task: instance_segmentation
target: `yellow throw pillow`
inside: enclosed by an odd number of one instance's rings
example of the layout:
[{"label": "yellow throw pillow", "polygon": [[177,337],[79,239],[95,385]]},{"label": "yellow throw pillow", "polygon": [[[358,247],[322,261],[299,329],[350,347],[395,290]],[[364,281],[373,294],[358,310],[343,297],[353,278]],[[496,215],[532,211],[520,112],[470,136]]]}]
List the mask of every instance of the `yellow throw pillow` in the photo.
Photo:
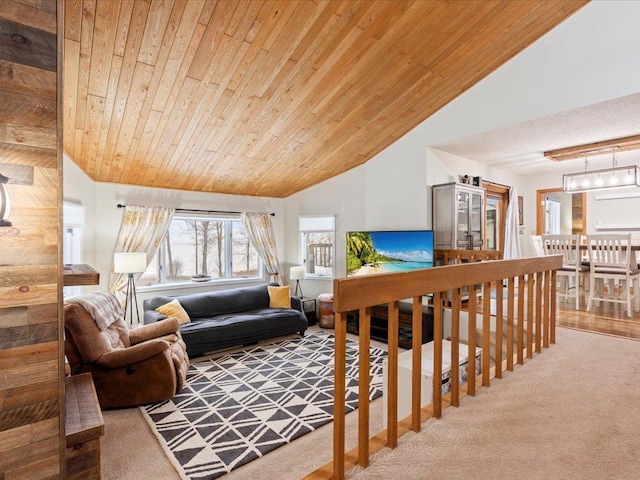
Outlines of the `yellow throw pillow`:
[{"label": "yellow throw pillow", "polygon": [[273,286],[268,286],[268,291],[270,299],[269,308],[276,308],[291,309],[290,286],[286,286],[279,287]]},{"label": "yellow throw pillow", "polygon": [[172,300],[172,301],[157,308],[156,309],[157,312],[165,315],[168,317],[176,317],[179,323],[180,324],[190,323],[190,318],[187,313],[177,299]]}]

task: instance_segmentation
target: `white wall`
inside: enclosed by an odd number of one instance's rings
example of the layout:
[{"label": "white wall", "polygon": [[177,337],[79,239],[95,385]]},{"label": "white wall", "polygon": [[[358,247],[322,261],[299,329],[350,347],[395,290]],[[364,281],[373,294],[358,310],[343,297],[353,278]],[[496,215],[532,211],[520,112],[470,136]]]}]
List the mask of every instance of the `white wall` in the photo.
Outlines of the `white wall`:
[{"label": "white wall", "polygon": [[[633,237],[640,241],[640,189],[636,188],[608,190],[600,192],[588,192],[586,217],[587,233],[591,234],[600,233],[631,233]],[[561,176],[558,172],[551,174],[542,174],[528,177],[526,185],[527,195],[535,199],[536,189],[561,188]],[[595,226],[612,225],[630,225],[635,224],[637,228],[623,228],[619,230],[602,230]],[[615,195],[618,194],[631,194],[639,196],[627,198],[604,200],[596,200],[596,198],[606,195]],[[525,218],[535,218],[535,201],[525,205]],[[640,163],[640,150],[635,158],[628,159],[624,162],[620,162],[620,166]],[[527,234],[535,234],[535,223],[527,224]]]},{"label": "white wall", "polygon": [[[298,265],[301,259],[297,243],[297,221],[299,215],[314,214],[336,214],[336,277],[346,276],[346,232],[356,230],[430,229],[432,225],[431,206],[431,185],[454,181],[458,174],[467,173],[497,183],[522,187],[526,181],[519,176],[454,155],[402,139],[362,166],[291,196],[285,199],[287,238],[286,263],[290,265]],[[301,280],[305,296],[316,296],[320,293],[332,291],[332,280]]]},{"label": "white wall", "polygon": [[[605,191],[599,193],[590,193],[587,198],[588,228],[588,233],[631,233],[633,238],[640,239],[640,189],[617,190]],[[606,198],[616,194],[619,195],[626,195],[622,198]],[[627,195],[634,195],[634,197],[625,197]],[[620,228],[610,229],[613,227],[618,227]]]},{"label": "white wall", "polygon": [[83,262],[92,265],[96,265],[96,241],[97,231],[95,217],[96,202],[95,193],[95,182],[82,171],[65,153],[63,156],[63,196],[65,200],[75,204],[79,204],[85,207],[85,226],[83,233]]}]

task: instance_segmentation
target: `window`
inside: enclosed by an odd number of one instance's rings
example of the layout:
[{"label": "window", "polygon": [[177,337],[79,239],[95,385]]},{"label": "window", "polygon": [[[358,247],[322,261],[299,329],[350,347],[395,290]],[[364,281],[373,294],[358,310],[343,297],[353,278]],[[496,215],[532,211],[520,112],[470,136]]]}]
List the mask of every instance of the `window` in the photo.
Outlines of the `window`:
[{"label": "window", "polygon": [[159,249],[138,283],[142,285],[179,283],[194,280],[253,278],[262,278],[262,263],[256,251],[251,244],[240,218],[218,217],[202,215],[185,215],[175,214]]},{"label": "window", "polygon": [[334,273],[335,229],[335,216],[331,215],[323,216],[303,216],[299,217],[299,222],[300,242],[302,263],[305,268],[305,277],[333,277]]}]

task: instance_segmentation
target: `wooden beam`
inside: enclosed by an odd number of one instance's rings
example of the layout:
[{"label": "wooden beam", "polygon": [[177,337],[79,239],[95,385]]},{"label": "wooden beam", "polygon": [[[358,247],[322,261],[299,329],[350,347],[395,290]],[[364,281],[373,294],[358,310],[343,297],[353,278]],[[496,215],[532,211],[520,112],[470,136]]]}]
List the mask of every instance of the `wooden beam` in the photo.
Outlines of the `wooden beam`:
[{"label": "wooden beam", "polygon": [[640,134],[631,136],[614,139],[569,147],[544,152],[544,156],[555,161],[561,161],[582,158],[591,155],[615,152],[619,152],[640,149]]}]

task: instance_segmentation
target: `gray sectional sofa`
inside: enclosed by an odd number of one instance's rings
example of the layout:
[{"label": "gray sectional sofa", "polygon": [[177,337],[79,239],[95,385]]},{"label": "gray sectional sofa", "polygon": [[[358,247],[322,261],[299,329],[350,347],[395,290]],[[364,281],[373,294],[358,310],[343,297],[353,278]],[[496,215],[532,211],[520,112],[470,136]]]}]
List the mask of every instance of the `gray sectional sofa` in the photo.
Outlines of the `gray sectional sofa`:
[{"label": "gray sectional sofa", "polygon": [[187,346],[187,354],[192,358],[213,351],[231,347],[253,344],[262,340],[295,333],[303,335],[308,325],[299,298],[291,296],[291,309],[269,308],[270,301],[267,284],[256,286],[178,296],[159,296],[144,300],[143,304],[145,324],[153,323],[167,317],[154,310],[176,298],[190,317],[191,321],[180,326],[182,337]]}]

